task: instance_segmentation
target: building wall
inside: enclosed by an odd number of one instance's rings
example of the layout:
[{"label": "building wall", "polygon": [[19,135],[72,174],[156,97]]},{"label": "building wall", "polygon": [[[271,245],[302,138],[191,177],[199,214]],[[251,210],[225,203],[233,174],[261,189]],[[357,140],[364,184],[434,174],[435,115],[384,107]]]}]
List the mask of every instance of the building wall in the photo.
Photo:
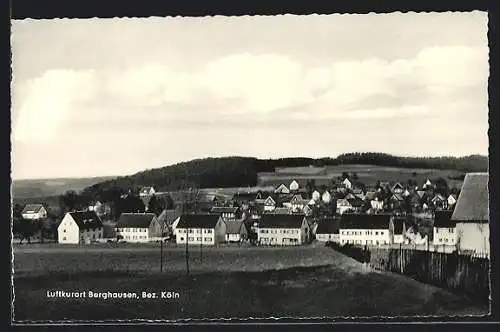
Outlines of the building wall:
[{"label": "building wall", "polygon": [[177,228],[176,241],[177,244],[185,244],[187,240],[189,244],[194,244],[213,245],[216,243],[216,239],[215,228],[205,229],[199,229],[201,228],[193,229]]},{"label": "building wall", "polygon": [[316,240],[323,242],[334,242],[339,243],[340,239],[339,234],[316,234]]},{"label": "building wall", "polygon": [[26,219],[34,220],[47,218],[47,212],[43,206],[37,213],[26,213],[22,214],[22,216],[25,220]]},{"label": "building wall", "polygon": [[80,242],[81,243],[86,243],[89,241],[102,239],[103,237],[103,227],[98,227],[100,228],[89,229],[79,230]]},{"label": "building wall", "polygon": [[490,251],[489,236],[489,223],[474,223],[468,222],[466,223],[457,223],[456,227],[457,233],[457,240],[459,244],[459,250],[470,250],[489,255]]},{"label": "building wall", "polygon": [[151,222],[149,229],[149,236],[150,238],[155,237],[162,237],[162,231],[166,232],[167,231],[167,227],[163,227],[163,231],[162,228],[162,223],[158,221],[158,220],[155,216]]},{"label": "building wall", "polygon": [[433,230],[433,245],[438,246],[447,245],[451,246],[455,246],[457,242],[457,232],[455,227],[445,228],[440,228],[434,227]]},{"label": "building wall", "polygon": [[148,242],[150,237],[149,232],[149,228],[117,228],[117,236],[121,236],[124,241],[131,242]]},{"label": "building wall", "polygon": [[402,234],[394,234],[393,237],[393,243],[396,244],[401,244],[405,243],[405,236]]},{"label": "building wall", "polygon": [[241,241],[241,234],[226,234],[226,241],[231,242],[237,242]]},{"label": "building wall", "polygon": [[384,245],[391,244],[391,240],[392,236],[388,228],[384,229],[340,229],[339,233],[340,237],[340,244],[367,245]]},{"label": "building wall", "polygon": [[299,245],[303,243],[304,239],[303,230],[298,228],[294,229],[270,228],[258,228],[258,243],[265,245]]},{"label": "building wall", "polygon": [[79,229],[77,224],[69,214],[66,214],[58,227],[58,243],[69,244],[77,244],[80,242],[79,233]]}]

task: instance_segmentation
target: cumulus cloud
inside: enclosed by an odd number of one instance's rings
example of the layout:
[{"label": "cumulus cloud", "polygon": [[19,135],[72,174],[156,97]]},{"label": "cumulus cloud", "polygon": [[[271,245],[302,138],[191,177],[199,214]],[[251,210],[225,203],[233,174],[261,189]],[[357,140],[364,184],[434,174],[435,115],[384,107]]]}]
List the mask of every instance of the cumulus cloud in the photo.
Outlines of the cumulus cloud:
[{"label": "cumulus cloud", "polygon": [[70,114],[73,108],[80,103],[87,101],[94,97],[96,88],[95,75],[93,71],[55,70],[50,70],[45,72],[42,76],[29,81],[20,87],[23,91],[19,92],[19,96],[26,96],[21,100],[17,100],[13,96],[13,108],[19,106],[17,113],[17,118],[13,120],[13,131],[14,139],[21,141],[40,141],[48,140],[55,136],[59,126]]},{"label": "cumulus cloud", "polygon": [[[377,58],[355,61],[334,61],[328,65],[312,66],[278,54],[256,54],[244,53],[230,54],[189,71],[177,70],[164,63],[148,63],[123,70],[90,71],[82,70],[50,70],[27,84],[23,100],[17,100],[15,104],[19,107],[19,116],[15,124],[15,138],[19,140],[47,140],[54,136],[57,129],[68,118],[83,118],[98,119],[104,112],[107,120],[140,123],[142,118],[154,116],[158,121],[185,121],[193,117],[198,121],[208,121],[218,116],[242,114],[251,114],[255,119],[268,120],[306,120],[312,116],[316,119],[359,119],[409,117],[430,113],[437,101],[448,103],[461,96],[457,92],[483,86],[485,93],[488,74],[488,49],[463,46],[433,46],[422,50],[412,58],[389,61]],[[102,105],[107,102],[114,106],[107,111]],[[87,113],[78,111],[83,108]],[[147,117],[144,112],[149,109]]]}]

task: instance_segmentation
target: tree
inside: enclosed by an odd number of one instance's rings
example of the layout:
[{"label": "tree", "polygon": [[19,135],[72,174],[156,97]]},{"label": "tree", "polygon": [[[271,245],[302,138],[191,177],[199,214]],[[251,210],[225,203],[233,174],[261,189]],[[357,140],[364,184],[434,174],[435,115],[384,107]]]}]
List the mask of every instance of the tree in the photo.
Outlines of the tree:
[{"label": "tree", "polygon": [[16,218],[21,218],[22,216],[22,214],[23,206],[17,203],[16,202],[13,206],[13,217]]},{"label": "tree", "polygon": [[440,194],[446,196],[447,196],[449,192],[449,188],[446,179],[445,179],[441,177],[434,182],[435,186],[435,191]]},{"label": "tree", "polygon": [[351,176],[353,181],[357,181],[359,178],[356,172],[353,172]]},{"label": "tree", "polygon": [[174,202],[171,196],[169,195],[165,195],[164,197],[165,205],[165,209],[173,209],[174,207]]},{"label": "tree", "polygon": [[69,190],[64,193],[64,194],[59,196],[59,204],[61,211],[63,214],[67,212],[75,211],[76,210],[78,205],[79,205],[79,198],[77,193],[73,190]]},{"label": "tree", "polygon": [[14,220],[13,227],[13,233],[19,237],[20,239],[20,243],[22,243],[24,239],[26,239],[29,244],[31,241],[31,237],[35,234],[38,229],[38,223],[32,221],[27,219],[21,218],[17,218]]},{"label": "tree", "polygon": [[153,195],[150,199],[148,203],[148,211],[154,213],[158,217],[165,208],[166,204],[165,205],[165,200],[160,197]]},{"label": "tree", "polygon": [[342,172],[342,180],[346,180],[344,179],[349,178],[349,176],[348,172],[344,172],[346,171]]}]

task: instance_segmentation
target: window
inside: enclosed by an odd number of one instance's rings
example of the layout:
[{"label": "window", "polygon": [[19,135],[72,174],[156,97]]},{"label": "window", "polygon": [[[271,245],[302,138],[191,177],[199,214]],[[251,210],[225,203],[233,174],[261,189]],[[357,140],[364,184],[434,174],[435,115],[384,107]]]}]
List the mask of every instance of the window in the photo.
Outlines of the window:
[{"label": "window", "polygon": [[96,237],[94,233],[93,235],[93,239],[97,238]]},{"label": "window", "polygon": [[445,242],[448,242],[448,239],[446,237]]},{"label": "window", "polygon": [[375,235],[378,235],[378,231],[375,231]]},{"label": "window", "polygon": [[211,229],[207,230],[208,233],[210,234],[214,231]]},{"label": "window", "polygon": [[436,228],[436,233],[439,233],[439,228]]},{"label": "window", "polygon": [[194,238],[192,237],[188,237],[188,241],[194,241]]},{"label": "window", "polygon": [[381,230],[380,235],[384,235],[384,232],[382,231]]},{"label": "window", "polygon": [[451,227],[449,230],[450,233],[453,233],[454,231],[453,227],[452,229]]},{"label": "window", "polygon": [[197,241],[201,241],[202,239],[202,237],[197,237]]},{"label": "window", "polygon": [[211,242],[212,240],[213,239],[209,237],[205,237],[204,240],[206,242]]},{"label": "window", "polygon": [[63,229],[63,232],[66,233],[66,229]]},{"label": "window", "polygon": [[442,238],[441,239],[440,237],[439,242],[442,242]]},{"label": "window", "polygon": [[184,241],[184,237],[182,237],[181,236],[180,241]]}]

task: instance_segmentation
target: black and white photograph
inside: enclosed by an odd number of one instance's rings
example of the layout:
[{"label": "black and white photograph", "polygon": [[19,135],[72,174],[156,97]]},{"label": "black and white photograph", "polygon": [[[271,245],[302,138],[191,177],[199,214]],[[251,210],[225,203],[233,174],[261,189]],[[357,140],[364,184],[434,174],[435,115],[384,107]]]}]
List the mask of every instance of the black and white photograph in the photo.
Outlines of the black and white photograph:
[{"label": "black and white photograph", "polygon": [[489,56],[487,11],[308,15],[109,18],[11,19],[12,80],[11,91],[12,321],[18,323],[154,322],[233,321],[315,319],[331,320],[379,318],[480,317],[490,316],[490,243],[488,101]]}]

